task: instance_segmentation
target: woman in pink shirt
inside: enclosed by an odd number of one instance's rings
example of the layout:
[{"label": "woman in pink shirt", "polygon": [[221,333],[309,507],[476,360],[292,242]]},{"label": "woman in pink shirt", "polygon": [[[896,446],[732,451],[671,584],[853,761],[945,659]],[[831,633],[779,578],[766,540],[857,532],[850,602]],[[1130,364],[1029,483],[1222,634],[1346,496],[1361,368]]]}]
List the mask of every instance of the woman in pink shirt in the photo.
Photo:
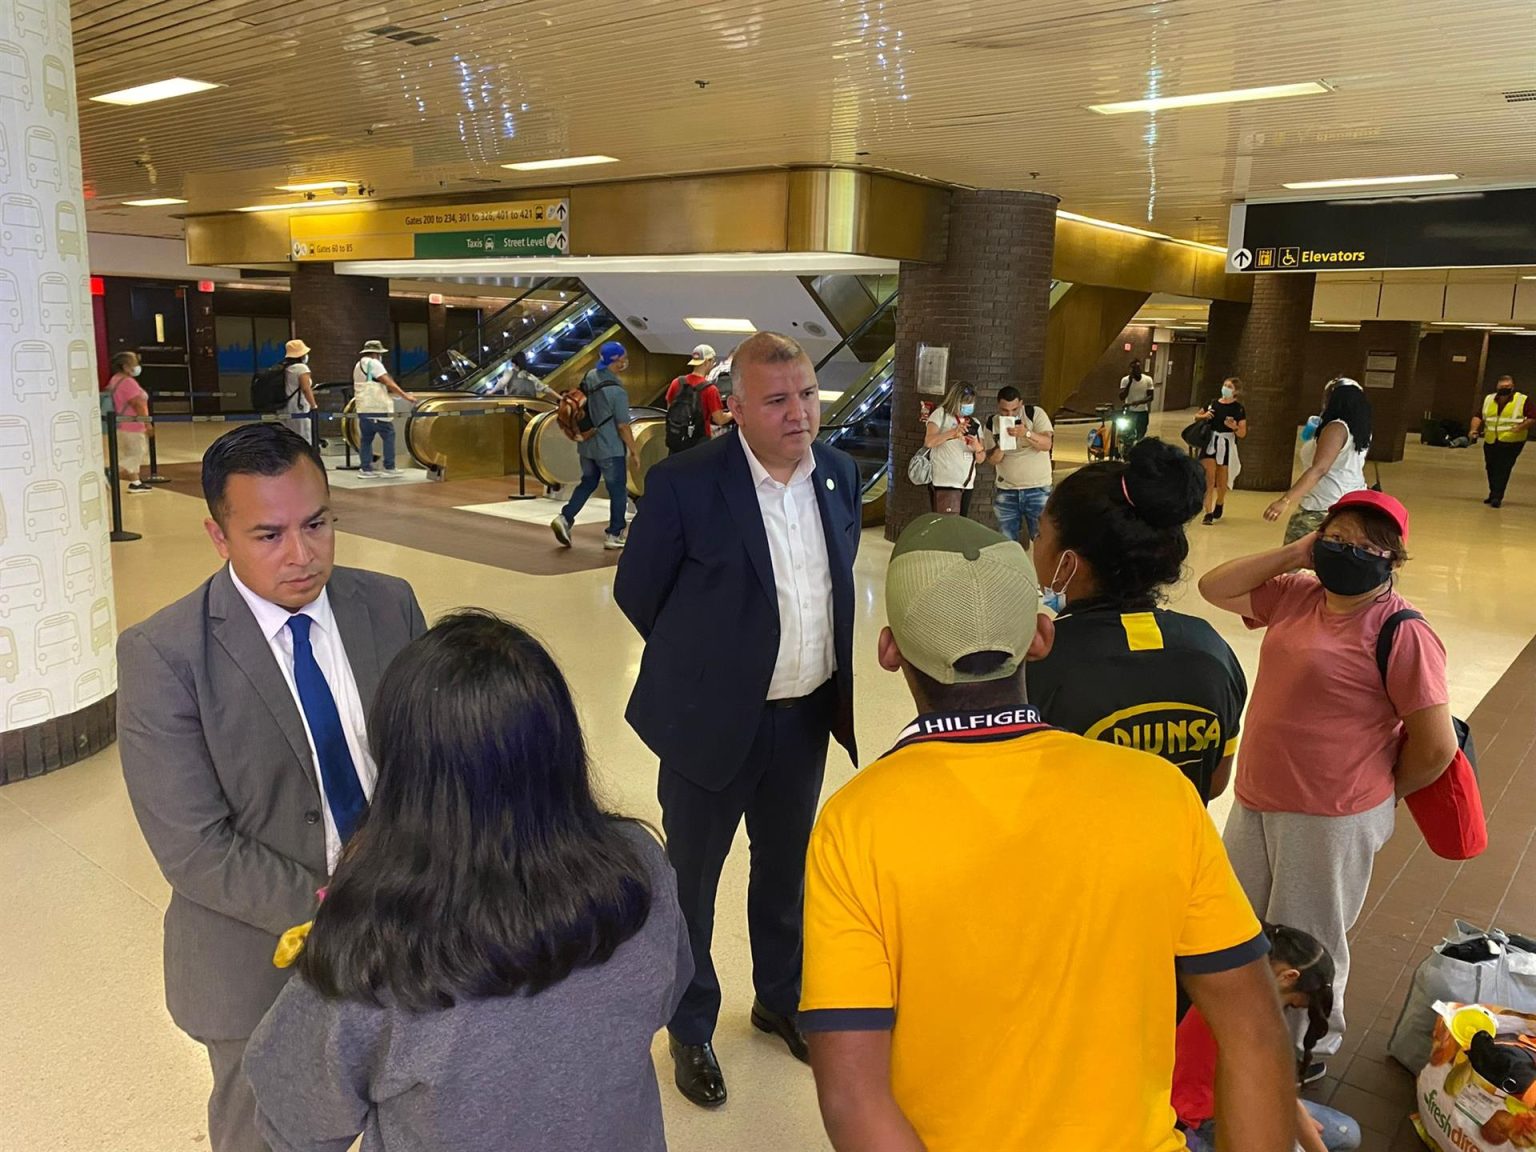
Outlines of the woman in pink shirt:
[{"label": "woman in pink shirt", "polygon": [[[1376,662],[1376,641],[1387,618],[1411,606],[1394,589],[1394,575],[1407,560],[1408,512],[1398,501],[1379,492],[1357,490],[1334,503],[1318,531],[1285,547],[1223,564],[1200,580],[1200,593],[1213,605],[1240,614],[1251,628],[1267,628],[1238,759],[1236,799],[1224,834],[1233,867],[1261,920],[1291,924],[1316,937],[1335,958],[1337,969],[1329,1034],[1316,1048],[1321,1057],[1338,1051],[1344,1029],[1343,996],[1349,973],[1348,933],[1362,909],[1375,855],[1393,833],[1396,800],[1432,783],[1449,764],[1457,747],[1449,709],[1444,648],[1426,621],[1409,619],[1398,628],[1384,678]],[[1308,1070],[1307,1082],[1325,1074],[1321,1061]]]},{"label": "woman in pink shirt", "polygon": [[113,373],[108,382],[105,395],[117,417],[117,437],[120,475],[129,481],[127,491],[134,493],[146,493],[153,490],[142,474],[148,463],[148,437],[152,432],[144,420],[148,415],[147,394],[137,380],[142,370],[137,353],[125,350],[114,355],[111,362]]}]

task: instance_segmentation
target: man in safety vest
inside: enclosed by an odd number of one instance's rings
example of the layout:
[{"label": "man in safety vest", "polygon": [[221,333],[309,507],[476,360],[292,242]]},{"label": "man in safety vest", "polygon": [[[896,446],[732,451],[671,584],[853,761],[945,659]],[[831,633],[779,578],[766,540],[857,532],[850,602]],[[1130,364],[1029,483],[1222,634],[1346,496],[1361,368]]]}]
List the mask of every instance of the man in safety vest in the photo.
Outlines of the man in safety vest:
[{"label": "man in safety vest", "polygon": [[1527,394],[1515,391],[1513,377],[1506,375],[1498,379],[1495,392],[1486,398],[1480,413],[1472,418],[1471,440],[1483,435],[1485,462],[1489,486],[1489,496],[1483,502],[1495,508],[1500,508],[1514,464],[1526,444],[1531,426],[1536,423],[1536,413]]}]

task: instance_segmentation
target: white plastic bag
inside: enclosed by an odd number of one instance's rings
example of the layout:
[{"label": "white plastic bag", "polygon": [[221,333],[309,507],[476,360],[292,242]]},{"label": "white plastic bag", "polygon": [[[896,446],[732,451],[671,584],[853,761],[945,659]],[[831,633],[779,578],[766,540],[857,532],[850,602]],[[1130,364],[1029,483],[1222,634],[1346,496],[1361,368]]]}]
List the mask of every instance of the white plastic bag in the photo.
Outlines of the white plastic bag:
[{"label": "white plastic bag", "polygon": [[[1437,1015],[1433,1005],[1438,1001],[1500,1005],[1516,1012],[1536,1014],[1536,951],[1528,950],[1531,942],[1522,937],[1512,938],[1496,929],[1486,933],[1458,919],[1453,930],[1418,967],[1388,1045],[1388,1054],[1416,1075],[1429,1061]],[[1491,941],[1493,955],[1485,961],[1472,962],[1445,955],[1446,949],[1484,939]]]}]

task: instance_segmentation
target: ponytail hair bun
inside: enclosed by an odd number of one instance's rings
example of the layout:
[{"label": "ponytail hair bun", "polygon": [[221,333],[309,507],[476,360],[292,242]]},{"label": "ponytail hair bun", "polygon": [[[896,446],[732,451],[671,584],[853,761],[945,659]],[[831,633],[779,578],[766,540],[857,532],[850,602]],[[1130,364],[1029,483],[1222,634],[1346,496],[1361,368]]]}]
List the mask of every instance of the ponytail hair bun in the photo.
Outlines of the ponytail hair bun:
[{"label": "ponytail hair bun", "polygon": [[1203,470],[1186,452],[1157,438],[1148,438],[1137,443],[1130,452],[1124,477],[1126,495],[1136,514],[1152,528],[1167,529],[1186,524],[1203,508],[1206,484]]}]

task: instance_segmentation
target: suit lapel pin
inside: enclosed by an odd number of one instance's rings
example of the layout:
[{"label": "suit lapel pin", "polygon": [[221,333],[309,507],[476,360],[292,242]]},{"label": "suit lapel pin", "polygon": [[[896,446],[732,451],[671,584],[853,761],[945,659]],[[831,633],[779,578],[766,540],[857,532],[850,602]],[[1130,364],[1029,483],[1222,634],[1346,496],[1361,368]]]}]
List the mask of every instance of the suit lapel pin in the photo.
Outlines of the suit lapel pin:
[{"label": "suit lapel pin", "polygon": [[830,491],[835,491],[835,481],[830,477],[826,479],[826,488]]}]

